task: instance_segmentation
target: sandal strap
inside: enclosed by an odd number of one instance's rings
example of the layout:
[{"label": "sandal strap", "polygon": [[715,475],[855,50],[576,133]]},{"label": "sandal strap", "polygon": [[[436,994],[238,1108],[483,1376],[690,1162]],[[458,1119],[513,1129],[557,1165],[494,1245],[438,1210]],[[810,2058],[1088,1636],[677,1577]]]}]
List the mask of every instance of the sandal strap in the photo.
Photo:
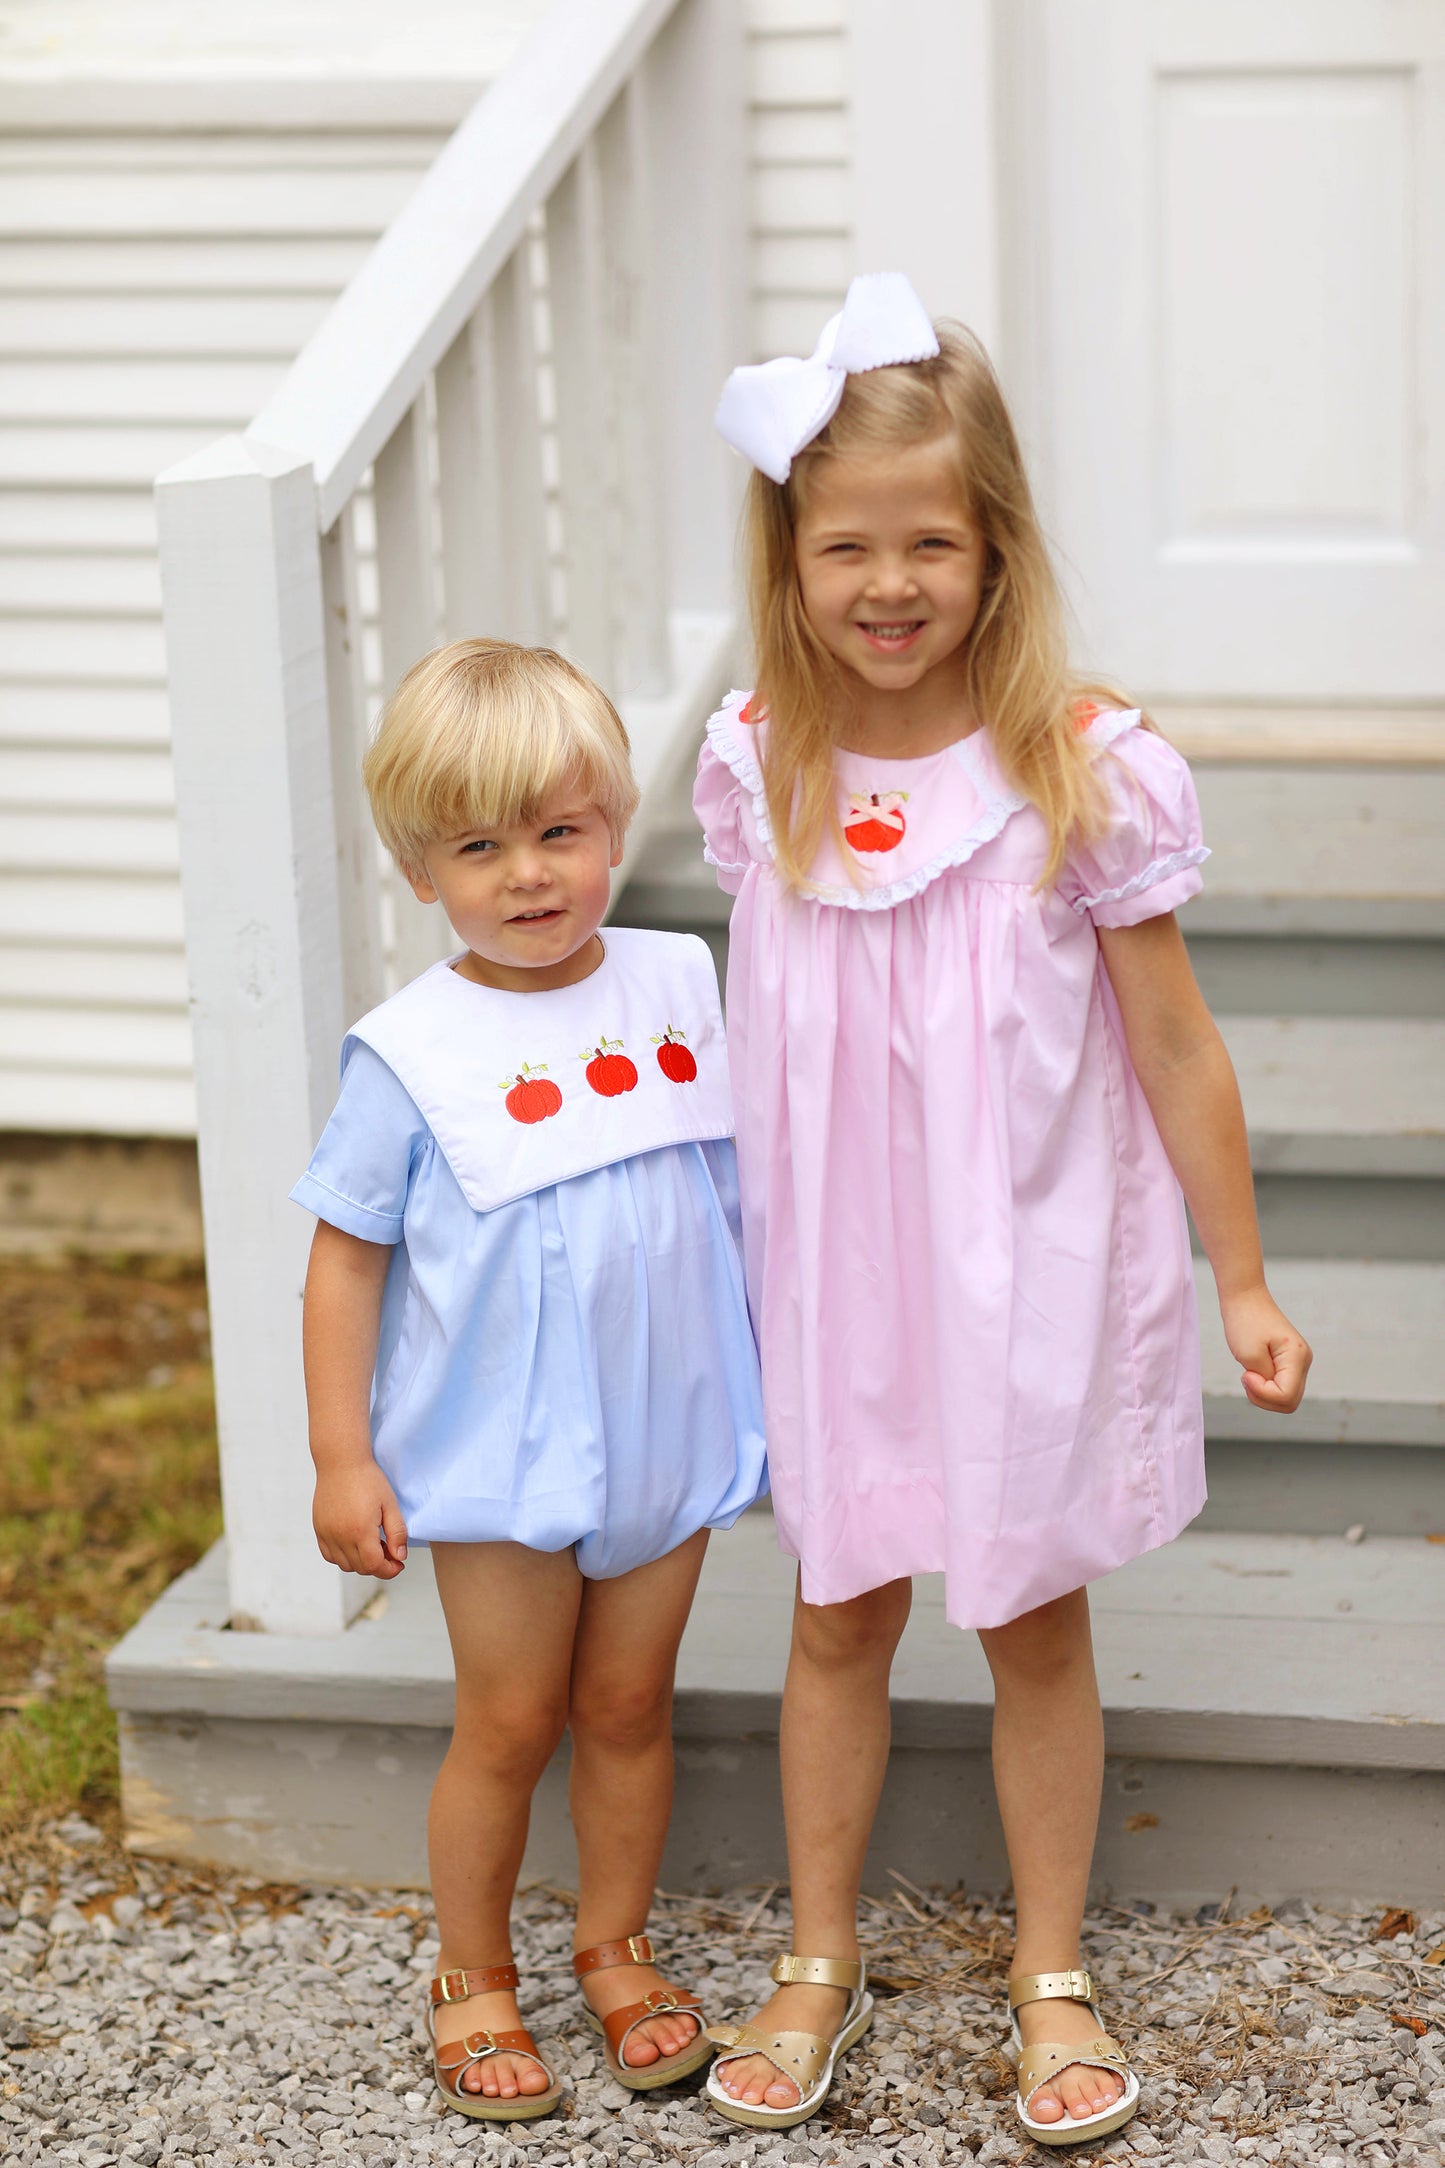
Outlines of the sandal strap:
[{"label": "sandal strap", "polygon": [[642,2001],[616,2009],[600,2020],[604,2035],[615,2059],[621,2064],[625,2061],[623,2050],[632,2031],[650,2017],[668,2012],[678,2012],[696,2017],[700,2031],[703,2023],[703,2007],[698,1997],[687,1990],[672,1987],[664,1983],[662,1988],[651,1991]]},{"label": "sandal strap", "polygon": [[556,2082],[552,2072],[539,2053],[531,2034],[523,2028],[498,2033],[487,2030],[477,2030],[461,2041],[440,2044],[435,2050],[434,2061],[438,2081],[448,2092],[459,2093],[459,2085],[450,2081],[460,2078],[467,2068],[497,2054],[522,2055],[535,2062],[547,2080],[549,2090]]},{"label": "sandal strap", "polygon": [[652,1944],[646,1933],[639,1933],[617,1941],[605,1942],[577,1952],[572,1961],[575,1978],[580,1980],[595,1970],[624,1965],[649,1965],[655,1962]]},{"label": "sandal strap", "polygon": [[1094,1998],[1093,1983],[1087,1970],[1076,1968],[1071,1970],[1014,1976],[1009,1983],[1009,2007],[1012,2011],[1041,1999],[1068,1999],[1092,2004]]},{"label": "sandal strap", "polygon": [[806,2098],[814,2091],[836,2044],[832,2038],[800,2031],[770,2031],[752,2024],[740,2026],[717,2026],[706,2028],[707,2039],[728,2051],[718,2059],[718,2065],[757,2053],[798,2086],[800,2097]]},{"label": "sandal strap", "polygon": [[1121,2044],[1109,2036],[1101,2034],[1091,2041],[1070,2044],[1038,2042],[1022,2051],[1017,2067],[1018,2096],[1026,2110],[1038,2092],[1053,2081],[1064,2068],[1074,2065],[1104,2069],[1128,2076],[1130,2067],[1127,2055]]},{"label": "sandal strap", "polygon": [[481,1968],[459,1968],[439,1975],[431,1980],[429,1990],[432,2006],[459,2002],[480,1994],[496,1991],[514,1991],[520,1982],[516,1964],[510,1962],[504,1965]]},{"label": "sandal strap", "polygon": [[800,1983],[832,1986],[858,1992],[866,1983],[866,1967],[862,1959],[850,1960],[798,1956],[787,1952],[776,1959],[770,1969],[770,1976],[778,1985]]}]

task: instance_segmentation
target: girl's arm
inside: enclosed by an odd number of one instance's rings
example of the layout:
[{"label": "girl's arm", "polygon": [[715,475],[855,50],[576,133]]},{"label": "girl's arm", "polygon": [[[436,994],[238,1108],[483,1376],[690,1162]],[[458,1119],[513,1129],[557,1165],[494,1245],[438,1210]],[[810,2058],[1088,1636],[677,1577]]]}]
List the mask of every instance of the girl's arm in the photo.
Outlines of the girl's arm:
[{"label": "girl's arm", "polygon": [[323,1557],[342,1569],[389,1580],[403,1571],[408,1538],[393,1490],[373,1458],[370,1428],[370,1394],[378,1342],[382,1293],[392,1251],[386,1245],[364,1241],[319,1219],[311,1248],[303,1310],[303,1345],[311,1452],[318,1472],[312,1518]]},{"label": "girl's arm", "polygon": [[1196,983],[1174,914],[1166,912],[1129,928],[1098,928],[1099,943],[1123,1020],[1129,1053],[1214,1272],[1227,1344],[1242,1367],[1245,1395],[1255,1406],[1275,1412],[1292,1412],[1300,1403],[1312,1357],[1310,1348],[1275,1304],[1266,1287],[1243,1109],[1228,1053]]}]

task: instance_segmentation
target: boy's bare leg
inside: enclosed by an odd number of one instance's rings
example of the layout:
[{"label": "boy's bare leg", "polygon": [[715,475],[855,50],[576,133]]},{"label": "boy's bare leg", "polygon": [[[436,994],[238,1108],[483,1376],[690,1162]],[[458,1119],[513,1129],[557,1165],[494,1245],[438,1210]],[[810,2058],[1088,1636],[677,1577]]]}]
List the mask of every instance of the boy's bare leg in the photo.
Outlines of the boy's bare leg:
[{"label": "boy's bare leg", "polygon": [[[979,1636],[995,1682],[994,1773],[1016,1899],[1017,1935],[1012,1971],[1016,1974],[1072,1969],[1080,1964],[1079,1939],[1097,1828],[1103,1769],[1103,1726],[1092,1652],[1087,1593],[1081,1589]],[[1125,2086],[1116,2074],[1073,2064],[1036,2096],[1029,2112],[1043,2123],[1092,2114],[1117,2101]],[[1019,2010],[1020,2031],[1027,2046],[1044,2040],[1070,2044],[1095,2038],[1099,2029],[1082,2003],[1049,1999]]]},{"label": "boy's bare leg", "polygon": [[[911,1581],[900,1579],[847,1603],[813,1607],[796,1598],[792,1644],[782,1708],[781,1765],[794,1919],[793,1948],[798,1955],[850,1959],[859,1955],[856,1921],[863,1866],[887,1763],[890,1729],[888,1687],[891,1663],[911,1607]],[[754,2021],[771,2030],[799,2030],[828,2036],[837,2030],[849,1998],[842,1989],[804,1985],[780,1986]],[[764,2058],[752,2056],[729,2061],[719,2071],[719,2083],[742,2103],[780,2108],[797,2105],[800,2089]]]},{"label": "boy's bare leg", "polygon": [[[511,1954],[510,1911],[525,1843],[533,1791],[565,1728],[570,1674],[583,1583],[571,1549],[545,1554],[502,1543],[433,1545],[436,1579],[450,1635],[456,1671],[456,1718],[452,1742],[432,1792],[428,1824],[429,1859],[441,1945],[437,1971],[506,1964]],[[491,1993],[438,2008],[436,2037],[445,2045],[480,2030],[508,2031],[522,2024],[514,1994]],[[509,2098],[547,2090],[541,2070],[529,2058],[494,2055],[469,2068],[459,2083],[468,2091]]]},{"label": "boy's bare leg", "polygon": [[[663,1558],[618,1577],[584,1583],[572,1671],[569,1721],[572,1737],[571,1808],[578,1849],[580,1883],[574,1947],[581,1949],[641,1932],[648,1919],[673,1799],[672,1693],[678,1645],[690,1610],[708,1539],[705,1529]],[[582,1989],[598,2016],[637,2002],[663,1983],[654,1967],[621,1965],[590,1973]],[[697,2034],[695,2018],[663,2014],[638,2027],[626,2045],[627,2065],[641,2067],[683,2049]]]}]

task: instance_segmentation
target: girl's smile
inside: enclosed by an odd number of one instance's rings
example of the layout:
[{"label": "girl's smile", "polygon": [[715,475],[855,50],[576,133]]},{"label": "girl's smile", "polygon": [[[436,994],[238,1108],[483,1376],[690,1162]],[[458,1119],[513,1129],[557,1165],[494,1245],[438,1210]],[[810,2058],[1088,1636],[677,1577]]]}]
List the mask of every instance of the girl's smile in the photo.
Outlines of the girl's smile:
[{"label": "girl's smile", "polygon": [[941,748],[974,728],[966,697],[965,652],[981,606],[987,551],[964,502],[950,446],[937,438],[883,454],[825,458],[812,463],[795,529],[796,562],[804,611],[814,632],[844,670],[855,698],[848,731],[855,750],[906,757]]}]

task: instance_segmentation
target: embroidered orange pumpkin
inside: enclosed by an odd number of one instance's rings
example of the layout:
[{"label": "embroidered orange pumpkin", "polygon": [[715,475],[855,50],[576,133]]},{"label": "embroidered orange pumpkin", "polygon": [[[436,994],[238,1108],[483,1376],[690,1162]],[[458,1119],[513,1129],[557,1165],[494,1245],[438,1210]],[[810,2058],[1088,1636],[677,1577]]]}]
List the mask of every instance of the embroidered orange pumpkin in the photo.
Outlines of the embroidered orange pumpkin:
[{"label": "embroidered orange pumpkin", "polygon": [[524,1064],[505,1100],[506,1111],[516,1120],[525,1124],[535,1124],[559,1112],[563,1103],[561,1091],[553,1082],[541,1073],[546,1065],[537,1065],[536,1069]]},{"label": "embroidered orange pumpkin", "polygon": [[670,1025],[660,1039],[653,1041],[657,1046],[657,1061],[665,1077],[677,1084],[686,1084],[695,1080],[698,1074],[696,1060],[685,1043],[685,1035]]},{"label": "embroidered orange pumpkin", "polygon": [[897,848],[903,839],[907,824],[902,806],[908,795],[905,791],[885,793],[850,793],[850,808],[844,819],[844,835],[850,847],[860,853],[886,852]]},{"label": "embroidered orange pumpkin", "polygon": [[585,1072],[588,1085],[601,1096],[614,1097],[634,1089],[638,1082],[638,1071],[630,1059],[620,1051],[623,1042],[603,1039],[594,1050]]}]

